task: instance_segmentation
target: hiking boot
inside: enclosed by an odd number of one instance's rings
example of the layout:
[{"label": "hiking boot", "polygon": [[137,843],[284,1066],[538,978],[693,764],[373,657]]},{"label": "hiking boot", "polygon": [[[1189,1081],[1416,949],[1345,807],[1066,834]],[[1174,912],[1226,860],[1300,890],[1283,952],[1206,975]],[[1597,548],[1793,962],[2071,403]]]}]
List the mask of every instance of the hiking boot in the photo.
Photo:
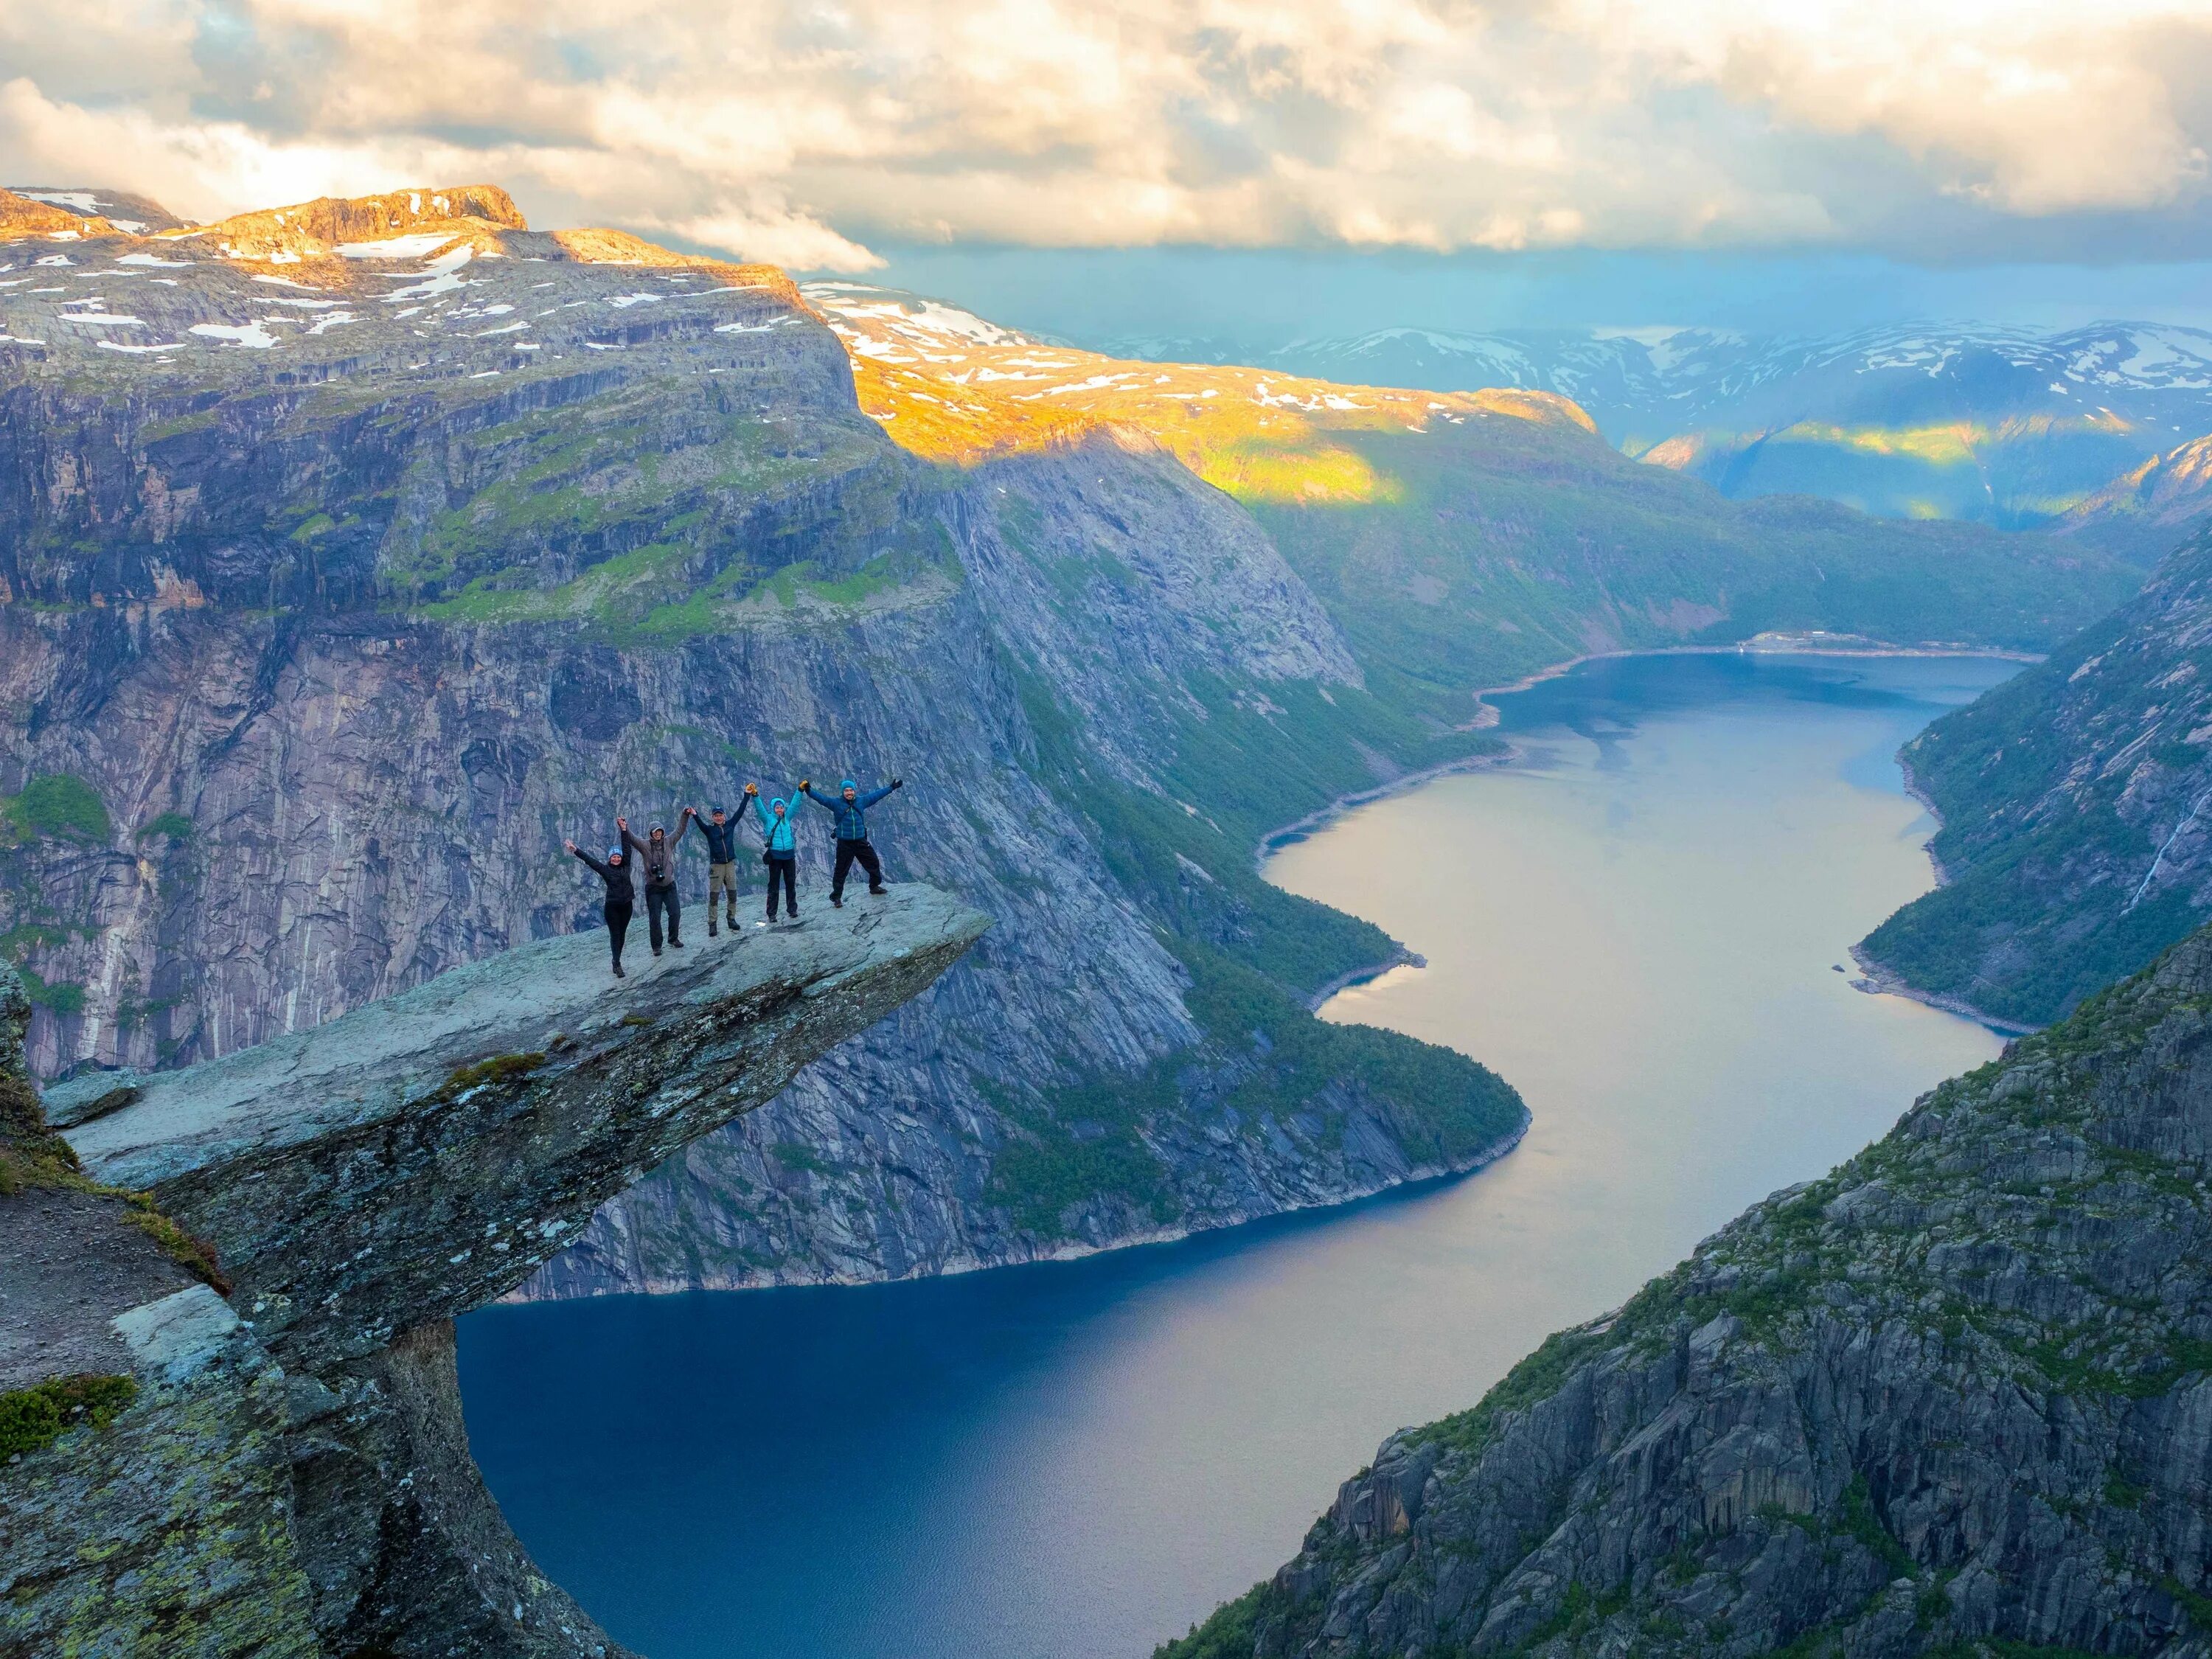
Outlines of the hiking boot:
[{"label": "hiking boot", "polygon": [[888,890],[887,887],[881,885],[872,885],[868,890],[871,896],[880,896],[887,895]]},{"label": "hiking boot", "polygon": [[626,977],[625,970],[618,962],[612,965],[612,971],[615,977]]},{"label": "hiking boot", "polygon": [[672,937],[669,942],[671,948],[683,948],[683,941]]},{"label": "hiking boot", "polygon": [[842,906],[842,897],[833,895],[830,900],[833,908],[841,909]]}]

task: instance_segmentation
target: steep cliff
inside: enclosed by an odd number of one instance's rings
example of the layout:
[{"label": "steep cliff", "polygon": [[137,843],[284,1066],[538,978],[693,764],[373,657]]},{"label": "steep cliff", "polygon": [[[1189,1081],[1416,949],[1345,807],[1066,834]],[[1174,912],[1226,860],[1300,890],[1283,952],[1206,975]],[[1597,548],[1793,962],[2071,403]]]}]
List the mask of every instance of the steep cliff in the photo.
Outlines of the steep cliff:
[{"label": "steep cliff", "polygon": [[2206,744],[2212,736],[2212,538],[2201,533],[2170,556],[2138,599],[2057,649],[2048,659],[1929,727],[1903,751],[1917,786],[1944,820],[1932,847],[1946,884],[1899,911],[1863,942],[1863,959],[1911,988],[2032,1025],[2063,1015],[2090,991],[2136,969],[2212,914],[2212,768]]},{"label": "steep cliff", "polygon": [[[615,1204],[530,1293],[900,1276],[1094,1248],[1338,1200],[1496,1155],[1523,1121],[1511,1090],[1464,1059],[1390,1035],[1313,1021],[1309,995],[1395,948],[1374,928],[1266,887],[1250,854],[1267,830],[1411,769],[1479,758],[1497,746],[1463,726],[1487,665],[1541,665],[1594,641],[1668,642],[1771,621],[2035,644],[2094,615],[2125,577],[2091,557],[1887,526],[1870,556],[1843,532],[1814,546],[1758,527],[1706,489],[1613,457],[1557,398],[1414,399],[1241,382],[1148,423],[1065,387],[971,376],[988,428],[1010,409],[1066,408],[967,453],[893,441],[932,392],[863,413],[845,345],[779,272],[688,258],[610,232],[529,232],[501,192],[481,186],[310,204],[144,237],[83,223],[0,245],[0,947],[27,971],[37,1071],[184,1065],[313,1025],[496,950],[594,925],[592,888],[559,841],[734,799],[744,780],[906,776],[871,824],[894,870],[957,890],[1000,923],[927,1008],[904,1012]],[[827,823],[806,807],[802,898],[819,907]],[[1329,603],[1280,551],[1352,528],[1346,556],[1298,554]],[[1658,556],[1638,552],[1657,496],[1675,514]],[[1312,487],[1364,477],[1380,492],[1364,506]],[[1743,598],[1777,570],[1790,573],[1787,605]],[[1264,524],[1205,472],[1288,515]]]},{"label": "steep cliff", "polygon": [[1392,1437],[1315,1526],[1297,1558],[1164,1656],[1393,1654],[2001,1656],[2087,1653],[2193,1656],[2212,1652],[2212,933],[2197,933],[2146,973],[1918,1101],[1891,1134],[1823,1180],[1773,1195],[1610,1316],[1552,1337],[1467,1413]]},{"label": "steep cliff", "polygon": [[[862,912],[814,919],[803,929],[731,939],[610,981],[598,940],[562,937],[489,957],[312,1031],[184,1071],[115,1079],[56,1097],[60,1138],[15,1101],[0,1145],[0,1653],[525,1655],[605,1659],[613,1644],[529,1559],[501,1520],[469,1456],[453,1370],[452,1317],[514,1288],[586,1223],[600,1204],[688,1141],[761,1104],[809,1061],[924,990],[983,933],[984,917],[930,890],[905,885]],[[17,1076],[24,1001],[13,974],[0,968],[0,1082]],[[44,1425],[34,1416],[40,1398],[97,1402]]]}]

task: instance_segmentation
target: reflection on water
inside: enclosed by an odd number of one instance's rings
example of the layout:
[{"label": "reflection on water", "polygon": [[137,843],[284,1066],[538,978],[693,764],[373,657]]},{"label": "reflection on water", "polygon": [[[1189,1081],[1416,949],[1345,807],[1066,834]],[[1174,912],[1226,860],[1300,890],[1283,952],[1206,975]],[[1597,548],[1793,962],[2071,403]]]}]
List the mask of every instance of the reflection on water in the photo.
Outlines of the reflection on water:
[{"label": "reflection on water", "polygon": [[1599,663],[1501,702],[1503,727],[1531,757],[1519,768],[1442,779],[1352,813],[1272,860],[1281,885],[1371,918],[1429,960],[1341,994],[1325,1011],[1462,1048],[1518,1085],[1536,1116],[1522,1149],[1480,1176],[1334,1212],[1079,1262],[895,1286],[705,1295],[488,1310],[462,1322],[463,1387],[477,1458],[526,1544],[620,1638],[658,1659],[739,1654],[1042,1659],[1142,1655],[1289,1556],[1312,1516],[1389,1430],[1463,1407],[1547,1332],[1610,1307],[1755,1197],[1821,1172],[1886,1127],[1920,1090],[1996,1052],[1989,1032],[1936,1011],[1849,988],[1847,945],[1928,884],[1925,816],[1901,793],[1892,754],[1921,725],[2012,671],[1982,660],[1670,658]]}]

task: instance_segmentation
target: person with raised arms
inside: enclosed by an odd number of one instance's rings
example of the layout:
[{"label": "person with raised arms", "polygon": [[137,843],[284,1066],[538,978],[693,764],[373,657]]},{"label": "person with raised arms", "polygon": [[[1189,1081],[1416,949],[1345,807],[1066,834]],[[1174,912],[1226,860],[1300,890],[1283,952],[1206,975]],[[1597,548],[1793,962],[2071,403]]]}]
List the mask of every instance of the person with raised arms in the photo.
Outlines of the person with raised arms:
[{"label": "person with raised arms", "polygon": [[734,935],[738,926],[736,907],[738,888],[736,858],[736,838],[739,826],[738,820],[731,817],[719,805],[702,817],[696,808],[689,809],[698,823],[706,842],[709,860],[709,884],[706,924],[710,939],[717,935],[717,898],[726,902],[727,924]]},{"label": "person with raised arms", "polygon": [[788,803],[784,797],[775,797],[764,806],[757,784],[748,782],[744,790],[759,818],[764,836],[763,862],[767,872],[766,923],[773,924],[777,915],[778,889],[781,883],[791,922],[798,923],[795,889],[795,835],[788,814]]},{"label": "person with raised arms", "polygon": [[660,824],[652,825],[646,841],[641,842],[629,830],[626,819],[617,818],[624,847],[636,856],[643,869],[651,948],[655,957],[661,954],[664,915],[670,947],[683,948],[680,934],[680,895],[676,878],[675,848],[690,827],[694,809],[684,807],[677,833],[671,838]]},{"label": "person with raised arms", "polygon": [[862,797],[852,779],[842,780],[837,798],[828,799],[812,790],[809,781],[802,780],[799,789],[811,799],[834,815],[836,840],[836,854],[830,897],[833,907],[842,908],[842,895],[852,865],[858,861],[869,878],[869,892],[875,896],[885,894],[881,862],[868,837],[864,812],[903,787],[899,777]]},{"label": "person with raised arms", "polygon": [[631,869],[620,843],[608,848],[604,862],[580,848],[571,840],[563,842],[567,851],[589,866],[602,879],[606,892],[602,913],[609,935],[614,976],[626,976],[622,962],[626,933],[634,912],[635,890]]}]

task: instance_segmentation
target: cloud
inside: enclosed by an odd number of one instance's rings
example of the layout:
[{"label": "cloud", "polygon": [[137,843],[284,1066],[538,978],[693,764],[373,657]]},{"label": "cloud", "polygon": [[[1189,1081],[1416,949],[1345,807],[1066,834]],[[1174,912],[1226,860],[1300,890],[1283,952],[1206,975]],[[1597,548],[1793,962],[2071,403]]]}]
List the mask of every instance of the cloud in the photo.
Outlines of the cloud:
[{"label": "cloud", "polygon": [[2003,246],[2054,221],[2156,226],[2166,242],[2200,237],[2212,106],[2192,81],[2212,59],[2212,0],[0,0],[0,171],[18,179],[136,187],[198,217],[313,195],[479,179],[506,184],[538,220],[606,222],[804,267],[859,270],[878,263],[871,243],[948,241],[1081,246],[1176,242],[1460,248],[1779,246],[1928,240]]}]

